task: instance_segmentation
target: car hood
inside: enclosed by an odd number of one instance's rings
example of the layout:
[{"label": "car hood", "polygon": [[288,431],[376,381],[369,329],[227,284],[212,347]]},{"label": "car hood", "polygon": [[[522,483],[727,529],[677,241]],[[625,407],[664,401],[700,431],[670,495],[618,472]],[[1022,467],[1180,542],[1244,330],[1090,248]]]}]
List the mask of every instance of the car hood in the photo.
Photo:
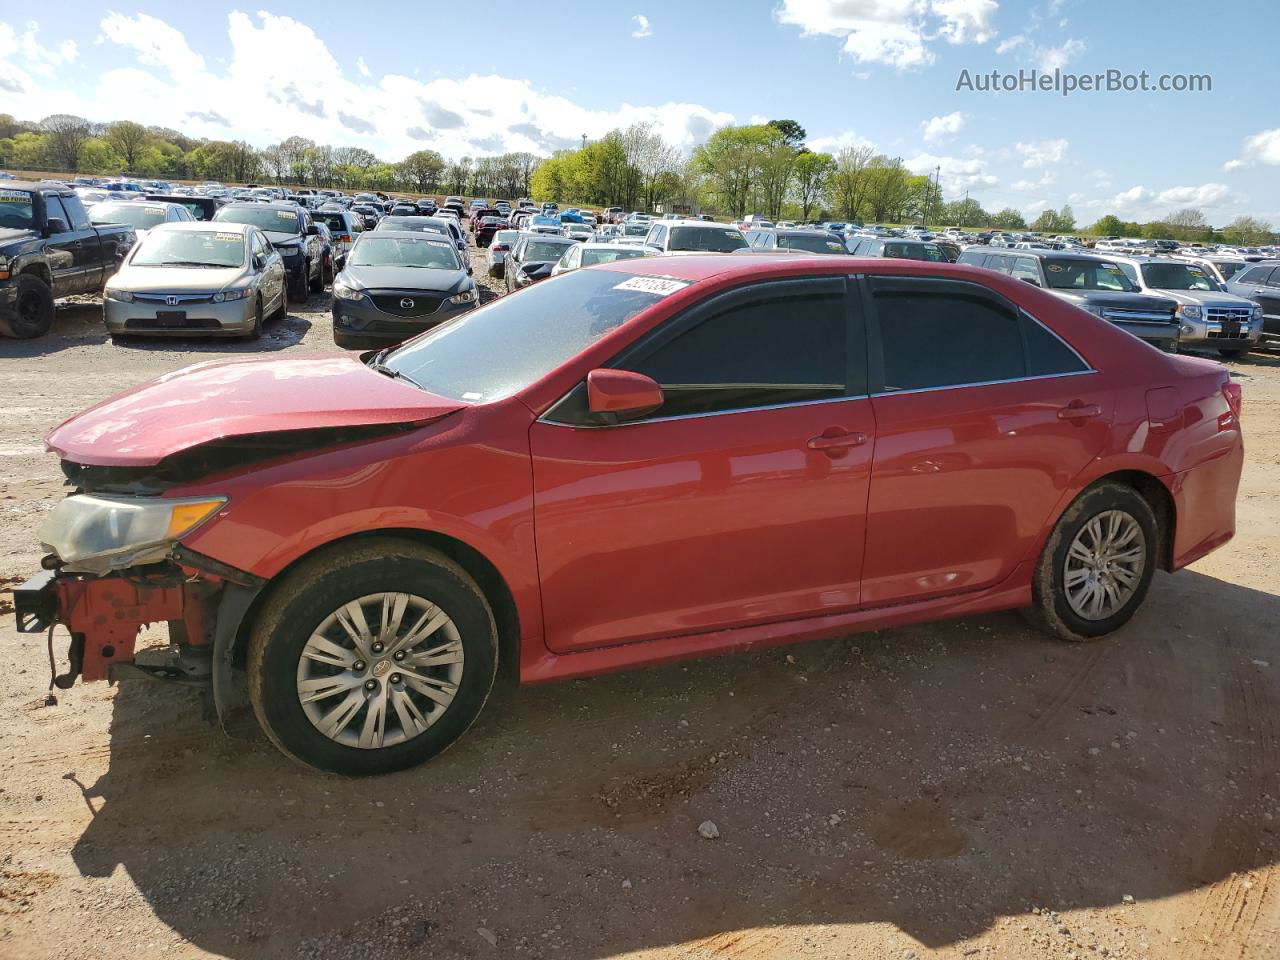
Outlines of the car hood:
[{"label": "car hood", "polygon": [[295,243],[300,243],[303,239],[301,235],[293,232],[289,232],[265,230],[264,233],[273,246],[277,245]]},{"label": "car hood", "polygon": [[242,276],[246,270],[243,266],[227,268],[203,268],[167,267],[125,264],[108,282],[109,287],[134,293],[165,292],[214,292],[222,289]]},{"label": "car hood", "polygon": [[1172,313],[1176,306],[1176,302],[1166,297],[1132,292],[1113,292],[1089,290],[1083,291],[1069,290],[1049,287],[1047,291],[1069,302],[1077,304],[1087,303],[1095,306],[1134,310],[1148,310]]},{"label": "car hood", "polygon": [[463,270],[429,269],[406,267],[372,267],[348,266],[342,273],[343,280],[350,285],[365,290],[391,289],[396,290],[417,290],[443,293],[454,292],[466,283],[467,275]]},{"label": "car hood", "polygon": [[1252,307],[1252,302],[1242,297],[1220,291],[1196,291],[1159,289],[1151,291],[1159,296],[1171,299],[1180,304],[1213,307],[1240,308]]},{"label": "car hood", "polygon": [[433,395],[370,369],[353,356],[318,356],[287,359],[262,357],[245,360],[217,360],[193,365],[112,397],[63,422],[46,437],[47,447],[65,461],[98,466],[154,466],[165,458],[200,445],[225,438],[294,430],[427,423],[463,408],[466,404]]},{"label": "car hood", "polygon": [[[36,238],[38,235],[35,231],[16,228],[0,228],[0,243],[8,243],[16,241]],[[0,188],[2,188],[3,181],[0,181]]]}]

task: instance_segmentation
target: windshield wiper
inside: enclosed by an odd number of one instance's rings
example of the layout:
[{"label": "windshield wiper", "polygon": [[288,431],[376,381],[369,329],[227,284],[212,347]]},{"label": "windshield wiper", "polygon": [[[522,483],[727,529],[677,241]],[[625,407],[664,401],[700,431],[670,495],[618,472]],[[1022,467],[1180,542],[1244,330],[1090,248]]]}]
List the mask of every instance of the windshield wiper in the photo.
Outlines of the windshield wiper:
[{"label": "windshield wiper", "polygon": [[372,370],[390,377],[393,379],[402,379],[421,390],[427,389],[411,377],[401,371],[391,368],[380,360],[380,355],[375,355],[369,365]]},{"label": "windshield wiper", "polygon": [[168,261],[161,264],[154,264],[158,266],[175,266],[198,267],[222,267],[222,264],[218,264],[200,261]]}]

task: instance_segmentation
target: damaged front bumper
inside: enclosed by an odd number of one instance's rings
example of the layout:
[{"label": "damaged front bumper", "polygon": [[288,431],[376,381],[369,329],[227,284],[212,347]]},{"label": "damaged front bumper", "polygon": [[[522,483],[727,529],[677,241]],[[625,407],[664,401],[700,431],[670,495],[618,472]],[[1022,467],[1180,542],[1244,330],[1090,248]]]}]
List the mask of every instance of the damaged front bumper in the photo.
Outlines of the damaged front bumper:
[{"label": "damaged front bumper", "polygon": [[[197,685],[211,695],[217,715],[223,719],[243,705],[243,683],[235,657],[237,638],[249,609],[266,581],[178,547],[171,560],[101,576],[46,569],[13,590],[15,616],[19,633],[47,633],[52,644],[52,629],[62,625],[70,634],[67,671],[52,677],[53,686],[69,689],[78,678],[84,681],[140,679],[163,680]],[[135,650],[138,635],[145,626],[164,622],[169,626],[170,644],[166,647]]]}]

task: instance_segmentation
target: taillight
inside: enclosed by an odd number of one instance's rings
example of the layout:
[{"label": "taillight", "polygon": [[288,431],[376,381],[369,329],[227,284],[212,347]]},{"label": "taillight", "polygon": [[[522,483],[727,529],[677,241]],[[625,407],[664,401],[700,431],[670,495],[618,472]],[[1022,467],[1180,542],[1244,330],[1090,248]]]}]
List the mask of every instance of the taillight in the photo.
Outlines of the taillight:
[{"label": "taillight", "polygon": [[1229,380],[1222,385],[1222,392],[1234,416],[1237,420],[1240,418],[1242,407],[1242,388],[1240,384]]},{"label": "taillight", "polygon": [[497,243],[491,245],[491,250],[498,252],[504,252],[508,250],[508,245]]}]

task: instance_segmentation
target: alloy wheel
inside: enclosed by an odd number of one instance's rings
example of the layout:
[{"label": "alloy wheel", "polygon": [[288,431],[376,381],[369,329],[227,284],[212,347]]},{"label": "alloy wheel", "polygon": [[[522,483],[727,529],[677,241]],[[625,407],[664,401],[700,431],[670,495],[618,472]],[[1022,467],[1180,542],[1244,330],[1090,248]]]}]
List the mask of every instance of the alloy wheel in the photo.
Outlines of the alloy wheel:
[{"label": "alloy wheel", "polygon": [[464,667],[464,651],[460,633],[449,615],[430,600],[412,594],[387,592],[367,595],[342,605],[321,621],[304,646],[298,662],[296,681],[297,696],[308,719],[326,737],[345,746],[376,750],[402,743],[421,735],[445,713],[456,696]]},{"label": "alloy wheel", "polygon": [[1146,562],[1146,539],[1141,526],[1133,516],[1123,510],[1108,510],[1093,517],[1081,528],[1069,547],[1064,561],[1063,586],[1068,604],[1075,613],[1085,619],[1094,621],[1107,619],[1121,610],[1140,587]]}]

